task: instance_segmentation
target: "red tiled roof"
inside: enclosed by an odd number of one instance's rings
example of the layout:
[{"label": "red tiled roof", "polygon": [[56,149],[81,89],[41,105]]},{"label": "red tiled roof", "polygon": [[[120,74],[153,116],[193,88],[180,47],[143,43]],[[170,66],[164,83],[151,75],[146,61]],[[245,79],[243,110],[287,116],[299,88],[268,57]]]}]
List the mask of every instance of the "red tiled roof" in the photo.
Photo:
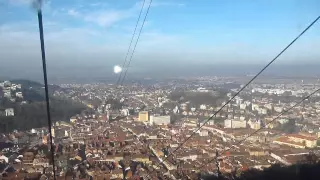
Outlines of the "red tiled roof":
[{"label": "red tiled roof", "polygon": [[289,134],[288,137],[291,137],[301,139],[312,141],[318,140],[316,139],[318,138],[305,136],[299,134]]},{"label": "red tiled roof", "polygon": [[276,139],[276,141],[286,143],[300,146],[304,146],[304,144],[302,143],[291,141],[290,141],[288,137],[278,137],[280,138]]}]

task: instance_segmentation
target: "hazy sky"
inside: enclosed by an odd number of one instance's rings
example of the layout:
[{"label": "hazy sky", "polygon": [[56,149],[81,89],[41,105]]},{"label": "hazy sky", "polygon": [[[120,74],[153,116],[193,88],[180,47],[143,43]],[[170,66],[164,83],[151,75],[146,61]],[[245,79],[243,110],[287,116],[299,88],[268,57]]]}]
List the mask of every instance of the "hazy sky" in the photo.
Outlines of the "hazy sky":
[{"label": "hazy sky", "polygon": [[[169,64],[181,64],[185,66],[201,63],[205,64],[228,63],[260,64],[267,62],[320,14],[320,0],[154,0],[132,62],[132,71],[139,71],[139,67],[163,67]],[[75,72],[71,67],[86,68],[90,71],[112,71],[112,66],[123,62],[138,15],[142,2],[138,0],[47,0],[43,8],[43,15],[48,67],[51,74],[63,74],[70,71]],[[0,72],[18,72],[26,68],[30,75],[41,68],[40,52],[36,11],[32,8],[30,0],[0,0]],[[315,61],[320,60],[320,22],[313,27],[276,63],[287,63]],[[147,5],[150,0],[145,0]]]}]

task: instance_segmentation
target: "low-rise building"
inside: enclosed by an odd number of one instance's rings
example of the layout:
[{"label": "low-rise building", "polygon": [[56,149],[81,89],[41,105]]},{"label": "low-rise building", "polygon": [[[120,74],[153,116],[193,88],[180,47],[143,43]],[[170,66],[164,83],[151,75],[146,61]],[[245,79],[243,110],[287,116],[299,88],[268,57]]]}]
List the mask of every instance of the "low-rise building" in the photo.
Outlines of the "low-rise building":
[{"label": "low-rise building", "polygon": [[139,112],[139,116],[138,120],[144,122],[150,121],[149,120],[149,112],[147,111],[141,111]]},{"label": "low-rise building", "polygon": [[280,137],[274,140],[273,143],[279,144],[281,145],[285,145],[296,148],[303,148],[301,149],[305,148],[305,145],[302,143],[298,142],[290,141],[288,137],[283,136],[281,137]]},{"label": "low-rise building", "polygon": [[237,119],[226,119],[224,122],[224,127],[227,128],[233,128],[231,129],[238,128],[246,128],[247,126],[247,122],[243,120]]},{"label": "low-rise building", "polygon": [[313,148],[317,147],[317,138],[313,137],[304,136],[299,134],[292,134],[288,135],[288,138],[293,141],[296,142],[305,144],[305,146],[309,148]]},{"label": "low-rise building", "polygon": [[161,125],[166,125],[170,124],[170,116],[164,116],[156,115],[152,115],[154,116],[150,116],[150,124]]}]

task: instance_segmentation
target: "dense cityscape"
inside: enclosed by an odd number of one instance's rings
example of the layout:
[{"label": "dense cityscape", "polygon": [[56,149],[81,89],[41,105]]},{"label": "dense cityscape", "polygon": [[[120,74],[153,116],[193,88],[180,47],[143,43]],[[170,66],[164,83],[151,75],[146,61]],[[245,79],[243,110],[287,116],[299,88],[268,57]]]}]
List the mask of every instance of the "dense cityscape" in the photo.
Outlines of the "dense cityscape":
[{"label": "dense cityscape", "polygon": [[319,30],[319,1],[314,0],[276,1],[227,1],[149,0],[122,1],[90,0],[56,1],[48,0],[0,0],[0,180],[285,180],[320,180],[320,115]]},{"label": "dense cityscape", "polygon": [[[277,164],[283,166],[316,163],[320,154],[319,148],[320,126],[318,114],[320,93],[315,94],[279,117],[278,115],[293,106],[319,87],[317,79],[306,83],[302,80],[293,81],[289,84],[276,80],[270,80],[275,83],[257,82],[244,90],[217,114],[215,114],[244,84],[235,78],[217,77],[201,77],[185,79],[174,79],[145,84],[134,84],[123,86],[102,83],[84,84],[63,84],[51,86],[52,91],[51,96],[57,98],[65,98],[84,105],[82,112],[60,120],[54,120],[51,134],[53,138],[55,172],[58,179],[197,179],[208,176],[222,176],[231,178],[238,177],[245,172],[252,169],[261,170],[268,168]],[[7,117],[15,117],[17,109],[12,107],[1,108],[1,122],[0,143],[1,147],[0,160],[0,170],[2,179],[47,179],[53,176],[53,165],[50,152],[51,144],[49,136],[48,126],[38,127],[24,130],[14,129],[9,129]],[[17,103],[22,107],[36,102],[25,100],[24,84],[18,84],[7,80],[0,83],[0,99]]]}]

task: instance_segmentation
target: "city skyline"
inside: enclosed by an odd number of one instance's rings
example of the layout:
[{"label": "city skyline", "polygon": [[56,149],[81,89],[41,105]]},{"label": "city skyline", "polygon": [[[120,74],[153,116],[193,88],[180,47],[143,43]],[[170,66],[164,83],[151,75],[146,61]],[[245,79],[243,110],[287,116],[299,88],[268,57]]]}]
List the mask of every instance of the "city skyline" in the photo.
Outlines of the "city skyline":
[{"label": "city skyline", "polygon": [[[239,83],[228,83],[227,77],[195,77],[191,79],[178,79],[164,80],[148,85],[129,85],[119,87],[105,83],[76,84],[72,83],[50,86],[52,118],[56,119],[50,131],[47,126],[46,111],[39,111],[44,105],[37,95],[42,88],[42,84],[26,80],[12,81],[0,81],[0,129],[2,133],[0,139],[0,169],[3,179],[10,179],[15,176],[52,177],[55,171],[57,178],[77,178],[98,179],[102,176],[112,179],[120,178],[167,179],[180,179],[187,176],[192,179],[209,176],[215,179],[217,173],[225,179],[245,179],[248,174],[254,179],[261,179],[261,175],[266,173],[278,177],[286,176],[303,177],[302,179],[316,179],[317,173],[305,173],[301,170],[319,172],[318,167],[320,152],[319,140],[320,136],[318,110],[320,106],[319,99],[319,84],[296,83],[288,79],[284,82],[276,82],[270,79],[270,83],[261,84],[256,81],[242,91]],[[50,163],[49,152],[57,163]],[[237,97],[232,96],[237,91],[241,92]],[[218,156],[220,163],[214,163]],[[297,176],[296,168],[300,168]],[[286,170],[293,167],[293,171]],[[48,148],[55,146],[54,150]],[[41,172],[46,168],[46,173]],[[24,173],[23,169],[29,173]]]}]

